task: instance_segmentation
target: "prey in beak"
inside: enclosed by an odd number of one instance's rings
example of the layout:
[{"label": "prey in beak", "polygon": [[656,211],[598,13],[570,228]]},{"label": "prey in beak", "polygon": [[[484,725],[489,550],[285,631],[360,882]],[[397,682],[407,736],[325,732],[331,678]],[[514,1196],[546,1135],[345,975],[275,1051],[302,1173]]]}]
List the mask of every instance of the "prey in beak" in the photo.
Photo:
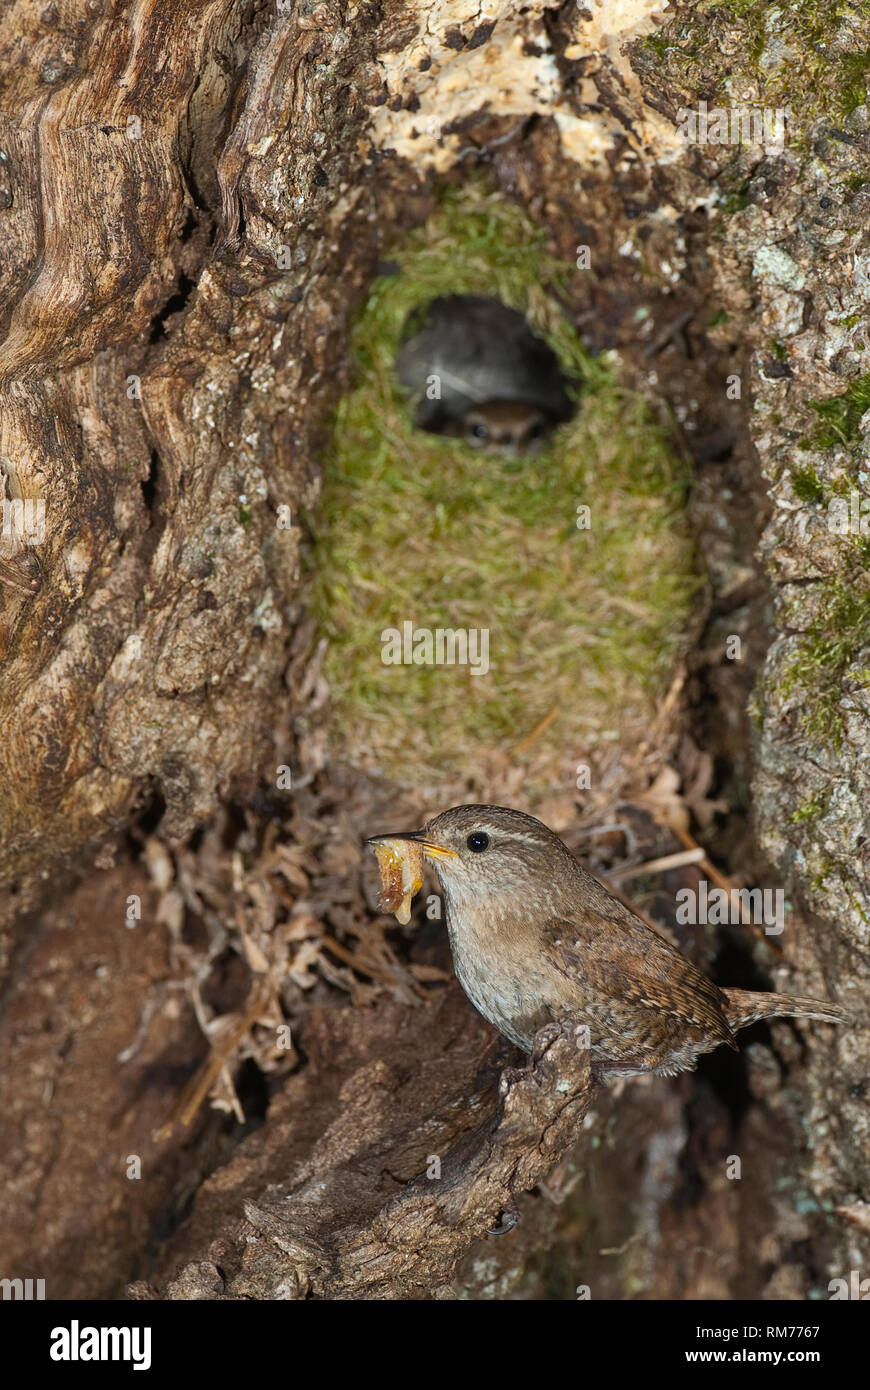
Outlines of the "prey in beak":
[{"label": "prey in beak", "polygon": [[445,857],[460,858],[457,852],[427,839],[422,830],[413,832],[397,832],[369,837],[366,842],[375,848],[376,854],[378,845],[388,843],[407,842],[420,845],[425,856],[432,858]]},{"label": "prey in beak", "polygon": [[366,842],[373,847],[378,860],[381,882],[380,911],[394,913],[399,922],[404,925],[410,920],[410,906],[412,899],[422,886],[423,858],[458,857],[455,852],[428,840],[422,831],[376,835]]}]

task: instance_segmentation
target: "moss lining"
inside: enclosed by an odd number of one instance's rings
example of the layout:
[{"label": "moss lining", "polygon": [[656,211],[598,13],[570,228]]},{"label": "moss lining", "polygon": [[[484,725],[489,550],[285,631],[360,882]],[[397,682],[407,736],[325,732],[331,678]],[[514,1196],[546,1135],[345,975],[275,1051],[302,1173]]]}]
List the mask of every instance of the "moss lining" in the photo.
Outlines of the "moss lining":
[{"label": "moss lining", "polygon": [[[330,642],[325,667],[333,697],[333,731],[355,762],[376,766],[401,781],[467,773],[488,749],[509,750],[552,716],[535,749],[576,756],[604,731],[612,738],[649,720],[680,645],[695,580],[683,513],[688,471],[642,398],[619,385],[608,365],[589,356],[558,306],[559,287],[579,272],[547,255],[541,231],[515,206],[475,185],[445,193],[436,216],[390,253],[399,272],[376,280],[354,329],[357,382],[340,404],[324,466],[324,486],[313,529],[309,602]],[[581,409],[540,455],[519,459],[484,453],[414,428],[392,370],[395,354],[410,311],[444,293],[495,294],[526,315],[572,377],[584,380]],[[381,633],[408,620],[423,628],[488,628],[490,635],[490,674],[475,677],[466,666],[383,665]],[[591,530],[577,528],[577,506],[591,506]]]}]

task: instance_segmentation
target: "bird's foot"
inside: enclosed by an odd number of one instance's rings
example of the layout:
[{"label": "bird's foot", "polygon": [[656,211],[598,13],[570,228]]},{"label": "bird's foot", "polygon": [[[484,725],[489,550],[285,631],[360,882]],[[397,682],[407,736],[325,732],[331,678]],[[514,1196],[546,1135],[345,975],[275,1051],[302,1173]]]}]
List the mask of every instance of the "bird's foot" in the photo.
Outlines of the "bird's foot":
[{"label": "bird's foot", "polygon": [[562,1033],[563,1029],[562,1025],[555,1023],[550,1023],[541,1028],[536,1034],[534,1038],[529,1062],[530,1068],[534,1068]]}]

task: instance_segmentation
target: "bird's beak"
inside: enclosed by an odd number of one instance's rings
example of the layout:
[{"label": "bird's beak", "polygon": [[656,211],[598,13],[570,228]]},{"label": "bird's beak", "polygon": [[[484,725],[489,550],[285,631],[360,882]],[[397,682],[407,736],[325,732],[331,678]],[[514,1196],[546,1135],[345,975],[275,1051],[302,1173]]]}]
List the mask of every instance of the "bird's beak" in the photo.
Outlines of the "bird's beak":
[{"label": "bird's beak", "polygon": [[415,832],[397,832],[389,834],[383,834],[368,838],[367,843],[374,846],[380,843],[392,841],[408,841],[420,844],[426,857],[435,859],[440,858],[456,858],[460,857],[455,851],[426,839],[422,831]]}]

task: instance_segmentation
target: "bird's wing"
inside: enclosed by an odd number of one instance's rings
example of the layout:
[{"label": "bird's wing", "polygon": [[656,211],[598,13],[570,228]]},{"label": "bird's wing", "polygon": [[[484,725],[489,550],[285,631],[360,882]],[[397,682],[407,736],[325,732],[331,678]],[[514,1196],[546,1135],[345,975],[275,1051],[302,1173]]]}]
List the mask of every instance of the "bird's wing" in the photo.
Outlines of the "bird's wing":
[{"label": "bird's wing", "polygon": [[550,919],[544,932],[544,947],[554,966],[569,977],[581,981],[592,997],[669,1015],[677,1025],[695,1025],[709,1035],[730,1043],[733,1035],[725,1015],[725,997],[717,986],[671,945],[602,889],[592,910],[586,908]]}]

